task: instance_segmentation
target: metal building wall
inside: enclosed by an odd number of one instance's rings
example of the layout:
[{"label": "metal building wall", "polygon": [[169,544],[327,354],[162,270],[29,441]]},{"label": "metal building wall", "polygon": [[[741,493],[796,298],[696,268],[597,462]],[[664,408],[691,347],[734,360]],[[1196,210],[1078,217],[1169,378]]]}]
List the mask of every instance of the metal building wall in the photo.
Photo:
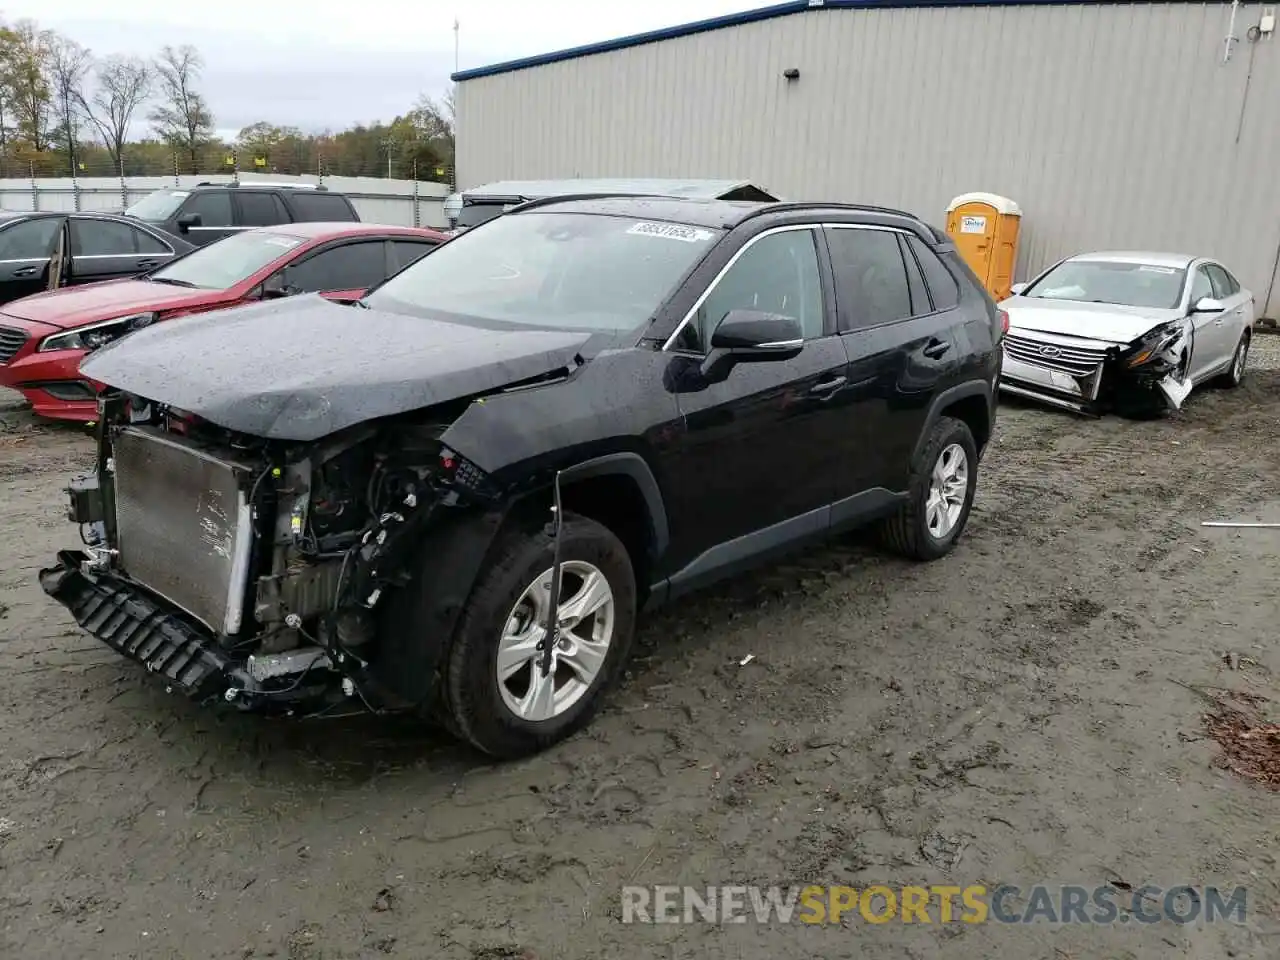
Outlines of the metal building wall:
[{"label": "metal building wall", "polygon": [[[1256,294],[1260,311],[1270,291],[1270,316],[1280,313],[1280,35],[1251,44],[1244,32],[1259,19],[1262,4],[1241,4],[1232,58],[1222,62],[1231,4],[1218,2],[991,6],[932,9],[817,10],[464,81],[457,84],[459,188],[497,180],[573,177],[740,177],[764,184],[789,199],[827,199],[901,206],[941,225],[949,198],[974,189],[1011,195],[1025,211],[1018,279],[1062,256],[1092,248],[1152,248],[1203,253],[1224,259]],[[792,66],[801,71],[794,83],[781,77]]]}]

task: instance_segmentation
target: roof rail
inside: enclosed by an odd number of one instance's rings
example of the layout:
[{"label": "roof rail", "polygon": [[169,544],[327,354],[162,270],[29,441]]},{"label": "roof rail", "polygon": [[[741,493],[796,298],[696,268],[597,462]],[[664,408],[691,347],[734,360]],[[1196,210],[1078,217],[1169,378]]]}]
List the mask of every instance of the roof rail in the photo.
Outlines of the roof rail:
[{"label": "roof rail", "polygon": [[536,198],[525,200],[512,208],[511,212],[527,210],[554,203],[589,200],[616,198],[659,199],[690,199],[660,194],[640,194],[624,192],[598,192],[592,193],[568,194]]},{"label": "roof rail", "polygon": [[328,187],[322,184],[273,182],[265,182],[251,181],[247,183],[237,180],[220,183],[208,181],[197,182],[196,187],[215,186],[233,188],[238,188],[244,186],[277,189],[300,189],[320,191],[328,191]]},{"label": "roof rail", "polygon": [[[774,203],[766,203],[758,213],[776,212],[780,210],[835,209],[852,210],[901,217],[917,222],[924,223],[919,216],[910,212],[894,208],[873,205],[833,201],[829,202],[801,201],[779,201]],[[752,215],[759,215],[753,211]]]}]

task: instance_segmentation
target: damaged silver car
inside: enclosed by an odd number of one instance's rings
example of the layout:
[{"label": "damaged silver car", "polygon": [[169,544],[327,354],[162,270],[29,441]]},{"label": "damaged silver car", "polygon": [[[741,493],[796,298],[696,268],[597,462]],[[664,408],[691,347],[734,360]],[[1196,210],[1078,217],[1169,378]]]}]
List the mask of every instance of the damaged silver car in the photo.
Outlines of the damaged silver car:
[{"label": "damaged silver car", "polygon": [[1028,284],[1015,284],[1012,297],[1000,303],[1011,319],[1005,343],[1000,390],[1092,416],[1108,412],[1141,416],[1178,410],[1194,387],[1216,378],[1227,386],[1238,386],[1244,378],[1255,312],[1254,298],[1224,266],[1210,259],[1176,254],[1137,252],[1082,254],[1057,263]]}]

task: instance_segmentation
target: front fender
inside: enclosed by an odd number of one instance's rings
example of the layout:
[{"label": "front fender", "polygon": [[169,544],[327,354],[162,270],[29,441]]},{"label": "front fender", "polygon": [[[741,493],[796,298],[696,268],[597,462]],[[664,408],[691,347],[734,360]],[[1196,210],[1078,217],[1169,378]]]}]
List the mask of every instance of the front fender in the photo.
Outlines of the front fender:
[{"label": "front fender", "polygon": [[438,696],[440,672],[458,621],[509,511],[504,506],[488,510],[470,510],[429,529],[407,584],[395,590],[380,617],[378,655],[368,669],[379,688],[395,696],[399,708],[422,710],[431,706]]}]

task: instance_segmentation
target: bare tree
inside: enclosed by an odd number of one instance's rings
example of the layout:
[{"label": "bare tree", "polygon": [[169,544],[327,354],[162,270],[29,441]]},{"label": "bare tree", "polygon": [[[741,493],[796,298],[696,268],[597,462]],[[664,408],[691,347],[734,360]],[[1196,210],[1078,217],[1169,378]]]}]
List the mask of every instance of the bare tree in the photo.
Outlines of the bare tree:
[{"label": "bare tree", "polygon": [[150,94],[152,75],[149,63],[135,57],[113,55],[99,63],[95,71],[95,86],[92,96],[87,98],[81,95],[79,108],[94,126],[111,156],[115,169],[120,169],[133,115]]},{"label": "bare tree", "polygon": [[69,38],[54,36],[50,45],[48,72],[57,127],[67,146],[71,174],[75,176],[80,123],[82,118],[81,104],[84,100],[84,82],[92,62],[90,51]]},{"label": "bare tree", "polygon": [[186,45],[177,48],[165,46],[156,61],[155,68],[158,92],[163,101],[150,112],[149,117],[161,138],[189,154],[192,174],[198,172],[198,148],[213,141],[213,118],[204,98],[196,89],[204,63],[195,47]]},{"label": "bare tree", "polygon": [[451,165],[454,161],[455,145],[455,94],[452,84],[438,100],[425,94],[420,95],[409,116],[419,131],[422,139],[433,146]]}]

